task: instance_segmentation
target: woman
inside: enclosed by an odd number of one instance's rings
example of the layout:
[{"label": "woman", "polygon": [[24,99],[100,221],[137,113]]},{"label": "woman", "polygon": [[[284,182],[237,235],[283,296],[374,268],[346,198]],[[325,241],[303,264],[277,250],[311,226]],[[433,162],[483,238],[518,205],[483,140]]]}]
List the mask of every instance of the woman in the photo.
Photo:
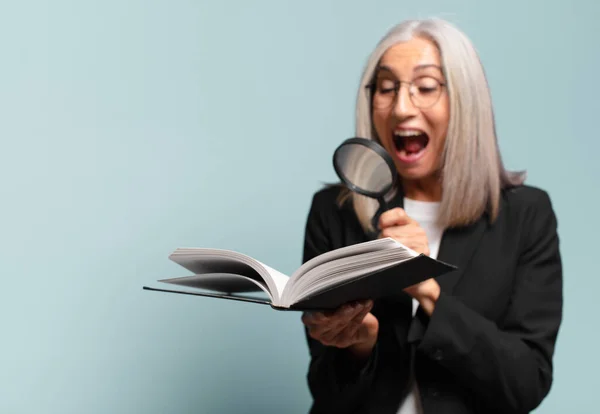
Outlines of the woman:
[{"label": "woman", "polygon": [[377,230],[369,226],[376,206],[372,200],[350,193],[338,185],[322,189],[314,197],[305,229],[304,261],[332,249],[368,240],[375,231],[378,237],[391,237],[413,249],[457,266],[458,271],[406,288],[405,292],[387,299],[346,305],[332,314],[308,313],[303,315],[311,357],[308,380],[313,399],[312,413],[528,413],[540,404],[551,388],[553,352],[562,316],[562,269],[555,215],[547,192],[523,184],[523,174],[505,171],[497,146],[491,99],[482,66],[470,41],[458,30],[442,20],[408,21],[393,28],[378,44],[365,68],[357,103],[357,135],[376,140],[392,155],[401,183],[389,199],[393,207],[381,215]]}]

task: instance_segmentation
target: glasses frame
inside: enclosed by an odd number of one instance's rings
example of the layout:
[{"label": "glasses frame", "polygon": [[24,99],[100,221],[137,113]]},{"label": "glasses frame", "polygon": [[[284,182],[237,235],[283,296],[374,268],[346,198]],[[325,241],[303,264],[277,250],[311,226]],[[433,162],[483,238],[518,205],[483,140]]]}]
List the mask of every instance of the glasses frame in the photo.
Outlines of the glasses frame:
[{"label": "glasses frame", "polygon": [[[398,98],[400,90],[402,84],[406,84],[408,87],[409,96],[412,104],[417,108],[422,109],[428,109],[434,106],[439,100],[442,95],[443,90],[436,99],[431,105],[425,106],[421,106],[416,104],[414,100],[414,95],[411,89],[414,85],[414,82],[418,79],[425,78],[430,78],[434,80],[439,84],[442,89],[446,87],[447,83],[443,82],[432,76],[420,76],[410,81],[403,81],[399,80],[393,81],[395,86],[391,89],[395,92],[395,96],[388,107],[380,108],[381,109],[388,109],[394,106],[394,104]],[[371,105],[374,109],[373,101],[375,96],[377,84],[376,79],[371,82],[364,87],[370,92],[370,97]]]}]

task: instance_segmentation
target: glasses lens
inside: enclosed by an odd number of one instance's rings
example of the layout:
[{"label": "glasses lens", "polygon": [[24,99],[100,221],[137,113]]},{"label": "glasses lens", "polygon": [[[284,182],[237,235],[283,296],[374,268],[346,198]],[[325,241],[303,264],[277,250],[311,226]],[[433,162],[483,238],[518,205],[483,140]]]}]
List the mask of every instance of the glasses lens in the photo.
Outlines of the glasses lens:
[{"label": "glasses lens", "polygon": [[411,92],[413,103],[416,106],[420,108],[428,108],[435,104],[441,95],[442,88],[438,80],[431,77],[421,77],[414,80],[411,87]]},{"label": "glasses lens", "polygon": [[[434,105],[440,97],[442,92],[442,87],[439,81],[432,77],[421,77],[414,79],[410,87],[410,95],[413,105],[419,108],[428,108]],[[396,82],[390,79],[379,78],[371,89],[373,96],[373,107],[377,109],[388,109],[393,105],[397,97],[399,86]]]},{"label": "glasses lens", "polygon": [[390,107],[394,101],[396,97],[396,93],[397,89],[396,82],[390,79],[378,78],[372,90],[373,96],[373,107],[380,109],[385,109]]}]

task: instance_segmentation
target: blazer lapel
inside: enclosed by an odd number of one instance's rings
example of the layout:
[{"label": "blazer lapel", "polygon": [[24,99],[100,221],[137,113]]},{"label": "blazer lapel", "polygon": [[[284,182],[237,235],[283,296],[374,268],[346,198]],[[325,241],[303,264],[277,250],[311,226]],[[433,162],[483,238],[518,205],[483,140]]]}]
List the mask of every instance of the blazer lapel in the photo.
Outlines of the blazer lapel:
[{"label": "blazer lapel", "polygon": [[[443,234],[438,255],[438,260],[457,266],[457,269],[436,278],[442,291],[448,294],[452,294],[455,287],[466,270],[471,259],[478,246],[487,226],[487,217],[485,216],[473,224],[465,227],[447,229]],[[414,344],[420,341],[424,336],[427,324],[427,318],[423,310],[420,306],[415,318],[412,319],[408,332],[407,338],[408,344]]]},{"label": "blazer lapel", "polygon": [[[456,266],[457,270],[447,273],[436,278],[442,290],[446,293],[452,293],[455,286],[465,271],[484,234],[488,224],[488,215],[487,213],[474,223],[468,226],[446,229],[443,234],[437,258],[439,260]],[[404,194],[402,186],[398,186],[387,201],[387,208],[390,210],[397,207],[404,208]]]},{"label": "blazer lapel", "polygon": [[478,246],[487,226],[487,215],[485,215],[472,225],[464,227],[447,229],[443,234],[438,255],[438,260],[457,266],[457,270],[447,273],[436,278],[443,292],[451,294],[459,280],[466,270],[471,259]]}]

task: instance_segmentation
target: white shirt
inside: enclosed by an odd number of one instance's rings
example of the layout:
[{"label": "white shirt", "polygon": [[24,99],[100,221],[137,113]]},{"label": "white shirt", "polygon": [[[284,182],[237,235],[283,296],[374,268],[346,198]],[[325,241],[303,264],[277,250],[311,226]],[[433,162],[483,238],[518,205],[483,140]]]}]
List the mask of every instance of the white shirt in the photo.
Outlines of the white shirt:
[{"label": "white shirt", "polygon": [[[440,202],[428,202],[420,201],[404,198],[404,209],[409,217],[417,221],[426,233],[431,258],[437,258],[438,253],[441,240],[444,229],[437,224]],[[398,411],[398,414],[420,414],[423,412],[421,407],[418,386],[415,380],[412,383],[412,390],[406,397]],[[413,299],[413,318],[418,308],[419,304],[417,300]]]}]

